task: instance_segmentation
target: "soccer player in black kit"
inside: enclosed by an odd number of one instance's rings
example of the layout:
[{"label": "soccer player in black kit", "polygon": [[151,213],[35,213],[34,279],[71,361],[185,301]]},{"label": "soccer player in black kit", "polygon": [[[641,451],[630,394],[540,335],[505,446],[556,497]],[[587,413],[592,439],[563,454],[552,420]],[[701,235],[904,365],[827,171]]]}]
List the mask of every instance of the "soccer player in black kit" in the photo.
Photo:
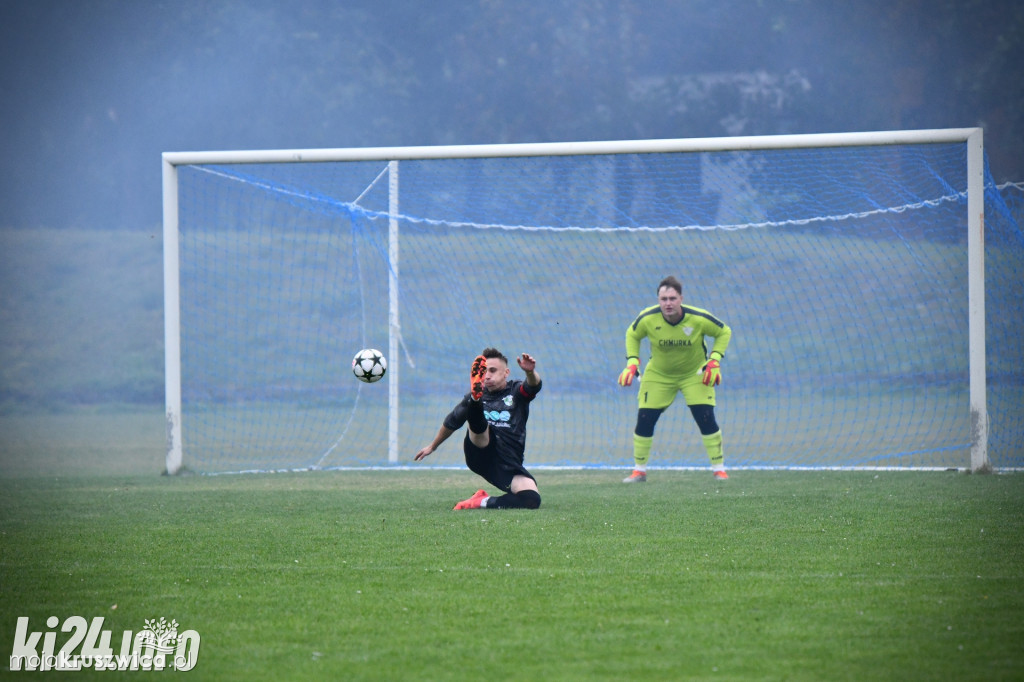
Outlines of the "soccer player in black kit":
[{"label": "soccer player in black kit", "polygon": [[536,370],[536,360],[525,352],[517,358],[518,365],[525,373],[525,381],[509,380],[508,359],[497,349],[487,348],[474,360],[471,371],[471,390],[445,418],[434,440],[415,455],[415,460],[420,461],[435,451],[437,447],[468,422],[467,432],[463,445],[467,467],[507,494],[490,497],[485,490],[478,490],[473,496],[456,504],[454,509],[499,508],[539,509],[541,500],[535,479],[524,466],[525,438],[530,404],[541,389],[541,379]]}]

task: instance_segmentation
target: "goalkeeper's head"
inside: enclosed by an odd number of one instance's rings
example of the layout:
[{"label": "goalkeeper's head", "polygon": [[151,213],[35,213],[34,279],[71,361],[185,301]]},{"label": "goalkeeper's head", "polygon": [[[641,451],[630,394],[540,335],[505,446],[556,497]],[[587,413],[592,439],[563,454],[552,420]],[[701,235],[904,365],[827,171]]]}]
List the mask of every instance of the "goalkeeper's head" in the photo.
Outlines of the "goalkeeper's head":
[{"label": "goalkeeper's head", "polygon": [[660,297],[662,289],[667,287],[674,290],[681,298],[682,292],[682,286],[680,281],[674,276],[667,276],[658,284],[657,291]]},{"label": "goalkeeper's head", "polygon": [[682,286],[678,279],[673,276],[668,276],[659,283],[657,291],[659,304],[663,317],[670,322],[677,322],[682,316]]}]

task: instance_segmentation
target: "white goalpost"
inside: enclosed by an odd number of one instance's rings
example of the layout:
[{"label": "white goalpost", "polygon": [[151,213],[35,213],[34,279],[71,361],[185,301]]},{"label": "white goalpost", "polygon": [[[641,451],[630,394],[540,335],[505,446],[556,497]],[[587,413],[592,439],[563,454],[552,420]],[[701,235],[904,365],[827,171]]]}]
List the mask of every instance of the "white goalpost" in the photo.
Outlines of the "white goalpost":
[{"label": "white goalpost", "polygon": [[[508,346],[507,355],[535,346],[545,369],[545,391],[531,439],[543,453],[527,456],[542,466],[622,466],[636,402],[613,388],[625,327],[660,278],[698,264],[683,299],[715,311],[733,326],[738,343],[722,367],[727,463],[754,468],[950,468],[991,468],[986,346],[985,167],[982,128],[955,129],[690,139],[381,148],[167,152],[162,155],[166,381],[166,472],[266,471],[401,465],[415,442],[428,442],[444,414],[462,394],[462,365],[485,345]],[[387,334],[387,391],[350,381],[346,362],[358,348],[380,344]],[[699,448],[656,453],[665,466],[702,465]],[[680,444],[695,439],[683,418],[660,427],[659,439]],[[806,383],[778,366],[800,353],[811,362]],[[573,309],[561,296],[584,293],[590,310]],[[962,309],[967,330],[941,319]],[[456,446],[437,465],[458,465]],[[481,315],[494,304],[501,308],[501,321]],[[561,368],[567,357],[588,367]]]}]

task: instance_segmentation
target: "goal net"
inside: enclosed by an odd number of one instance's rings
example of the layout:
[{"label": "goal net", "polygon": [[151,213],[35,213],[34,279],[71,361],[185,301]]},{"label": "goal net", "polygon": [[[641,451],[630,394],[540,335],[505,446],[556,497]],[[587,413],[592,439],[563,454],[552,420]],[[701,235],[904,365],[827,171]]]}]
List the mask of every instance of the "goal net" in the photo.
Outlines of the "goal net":
[{"label": "goal net", "polygon": [[[524,351],[536,356],[544,385],[530,415],[527,466],[631,467],[637,388],[619,388],[626,327],[642,308],[656,303],[656,283],[669,274],[683,281],[683,303],[707,309],[733,328],[716,409],[729,468],[821,467],[1004,468],[1024,466],[1020,322],[1024,244],[1019,225],[981,162],[980,130],[535,145],[164,154],[168,471],[224,472],[407,466],[467,390],[470,360],[490,345],[508,355],[513,377],[523,377],[513,358]],[[661,418],[654,439],[651,467],[707,467],[701,437],[680,396]],[[358,382],[350,371],[351,357],[368,346],[387,354],[388,375],[375,385]],[[462,466],[461,433],[419,466]],[[968,137],[980,138],[974,161]]]}]

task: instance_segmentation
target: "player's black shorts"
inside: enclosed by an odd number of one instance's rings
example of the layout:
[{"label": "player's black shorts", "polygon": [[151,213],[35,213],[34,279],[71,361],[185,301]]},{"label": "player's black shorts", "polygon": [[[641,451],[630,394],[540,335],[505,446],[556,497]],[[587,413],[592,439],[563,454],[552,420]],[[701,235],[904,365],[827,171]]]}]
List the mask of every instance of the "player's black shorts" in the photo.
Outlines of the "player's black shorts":
[{"label": "player's black shorts", "polygon": [[479,448],[471,442],[467,433],[464,442],[464,450],[466,463],[470,470],[482,477],[496,487],[507,492],[511,492],[511,483],[514,476],[521,475],[536,480],[524,466],[512,456],[503,454],[496,444],[496,440],[492,436],[486,448]]}]

